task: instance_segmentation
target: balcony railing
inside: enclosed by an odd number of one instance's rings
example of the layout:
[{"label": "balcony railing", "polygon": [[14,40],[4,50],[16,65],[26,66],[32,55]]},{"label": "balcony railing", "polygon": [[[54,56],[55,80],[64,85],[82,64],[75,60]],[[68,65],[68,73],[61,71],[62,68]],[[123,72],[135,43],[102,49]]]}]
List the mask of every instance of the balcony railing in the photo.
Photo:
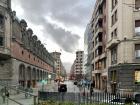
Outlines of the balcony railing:
[{"label": "balcony railing", "polygon": [[109,49],[113,48],[115,46],[118,44],[119,44],[120,40],[116,37],[112,37],[112,39],[108,42],[107,47]]}]

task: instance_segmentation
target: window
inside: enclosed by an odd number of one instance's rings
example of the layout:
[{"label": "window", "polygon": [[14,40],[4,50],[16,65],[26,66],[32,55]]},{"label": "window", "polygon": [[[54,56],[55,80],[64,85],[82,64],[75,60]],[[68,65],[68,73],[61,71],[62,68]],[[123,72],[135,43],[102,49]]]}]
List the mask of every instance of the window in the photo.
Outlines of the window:
[{"label": "window", "polygon": [[135,0],[135,9],[140,10],[140,0]]},{"label": "window", "polygon": [[95,70],[98,70],[99,66],[97,61],[95,64]]},{"label": "window", "polygon": [[22,49],[22,54],[23,56],[24,52]]},{"label": "window", "polygon": [[115,15],[114,19],[115,17],[115,23],[118,19],[117,13],[118,15],[117,11],[117,9],[114,14]]},{"label": "window", "polygon": [[0,36],[0,46],[4,46],[4,37]]},{"label": "window", "polygon": [[95,51],[95,57],[97,57],[99,53],[97,48]]},{"label": "window", "polygon": [[117,9],[112,16],[111,19],[112,17],[112,26],[117,22],[118,18],[118,14]]},{"label": "window", "polygon": [[135,34],[136,36],[140,36],[140,20],[136,20],[135,23]]},{"label": "window", "polygon": [[140,59],[140,44],[136,44],[135,47],[135,57],[136,59]]},{"label": "window", "polygon": [[135,70],[135,84],[140,84],[140,70]]},{"label": "window", "polygon": [[115,71],[111,71],[111,81],[116,81],[117,80],[116,76],[117,78],[116,73],[116,69]]},{"label": "window", "polygon": [[114,37],[117,37],[117,27],[114,31]]},{"label": "window", "polygon": [[102,62],[100,60],[99,62],[98,65],[99,63],[99,68],[97,69],[101,70],[102,68]]},{"label": "window", "polygon": [[112,31],[111,36],[112,39],[114,35],[113,36],[114,33]]},{"label": "window", "polygon": [[117,38],[117,32],[118,34],[117,27],[111,34],[111,38]]},{"label": "window", "polygon": [[117,47],[116,47],[112,49],[111,52],[111,64],[116,64],[117,62]]},{"label": "window", "polygon": [[106,14],[104,17],[104,24],[106,21]]},{"label": "window", "polygon": [[112,0],[112,11],[114,9],[118,2],[118,0]]}]

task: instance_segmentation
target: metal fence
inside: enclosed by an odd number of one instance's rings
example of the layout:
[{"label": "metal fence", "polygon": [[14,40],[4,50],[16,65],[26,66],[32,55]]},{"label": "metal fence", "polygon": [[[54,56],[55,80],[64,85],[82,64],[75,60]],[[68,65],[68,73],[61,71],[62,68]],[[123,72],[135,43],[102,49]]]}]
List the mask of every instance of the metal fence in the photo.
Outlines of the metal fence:
[{"label": "metal fence", "polygon": [[33,94],[33,90],[29,89],[26,89],[22,87],[18,86],[13,86],[6,84],[2,82],[0,82],[0,105],[37,105],[38,103],[38,98],[37,96]]},{"label": "metal fence", "polygon": [[114,94],[116,95],[109,93],[96,93],[96,92],[91,95],[88,93],[67,93],[51,92],[39,92],[39,102],[44,101],[52,100],[58,102],[72,102],[76,105],[80,105],[82,104],[87,105],[88,103],[88,105],[92,104],[90,105],[97,104],[102,104],[104,103],[113,105],[116,104],[131,104],[135,105],[137,104],[135,103],[139,103],[139,104],[136,105],[139,105],[140,105],[140,101],[140,96],[138,99],[138,96],[136,101],[135,99],[132,95],[126,94]]}]

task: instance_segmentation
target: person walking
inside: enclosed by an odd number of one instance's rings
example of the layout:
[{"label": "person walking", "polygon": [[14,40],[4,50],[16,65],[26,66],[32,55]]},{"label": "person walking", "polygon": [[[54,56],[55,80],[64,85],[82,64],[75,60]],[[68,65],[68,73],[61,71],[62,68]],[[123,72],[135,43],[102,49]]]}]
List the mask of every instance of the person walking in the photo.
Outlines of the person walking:
[{"label": "person walking", "polygon": [[6,93],[5,88],[2,88],[0,91],[0,93],[2,97],[3,103],[5,103],[6,96],[5,95],[5,91]]}]

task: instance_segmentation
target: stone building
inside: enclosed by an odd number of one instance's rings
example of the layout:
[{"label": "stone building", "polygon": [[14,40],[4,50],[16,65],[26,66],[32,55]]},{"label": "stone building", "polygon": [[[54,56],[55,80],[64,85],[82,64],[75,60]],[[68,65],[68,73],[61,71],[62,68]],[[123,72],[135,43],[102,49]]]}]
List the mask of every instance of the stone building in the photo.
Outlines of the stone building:
[{"label": "stone building", "polygon": [[140,4],[140,0],[110,0],[112,1],[108,2],[108,28],[107,47],[108,51],[107,55],[108,59],[108,70],[109,76],[108,74],[109,84],[108,90],[109,89],[114,93],[124,91],[129,91],[133,92],[140,91],[140,84],[139,80],[140,80],[139,76],[140,70],[140,39],[139,35],[140,37],[139,31],[140,33],[140,10],[139,12]]},{"label": "stone building", "polygon": [[89,59],[92,66],[92,72],[93,80],[95,84],[95,88],[101,90],[106,90],[107,84],[107,76],[106,57],[107,57],[106,50],[106,44],[107,46],[106,40],[108,33],[107,20],[108,22],[107,5],[108,0],[97,0],[95,6],[90,23],[90,26],[88,26],[92,29],[92,33],[91,42],[93,42],[89,44],[89,51],[90,49],[88,56],[90,56]]},{"label": "stone building", "polygon": [[59,52],[53,52],[51,53],[52,57],[56,60],[56,71],[57,75],[60,75],[61,73],[61,57],[60,59],[61,53]]},{"label": "stone building", "polygon": [[41,42],[37,37],[38,36],[34,35],[32,29],[26,27],[28,27],[28,26],[25,20],[19,20],[16,16],[16,12],[12,11],[11,8],[11,0],[4,0],[0,1],[0,81],[4,81],[10,84],[18,84],[24,87],[35,87],[38,81],[45,80],[49,79],[48,78],[48,74],[49,76],[50,74],[53,79],[55,75],[54,62],[54,60],[50,53],[49,53]]},{"label": "stone building", "polygon": [[91,21],[92,26],[93,30],[93,39],[92,37],[93,45],[93,54],[94,56],[92,64],[94,65],[93,68],[93,77],[95,81],[95,88],[102,90],[106,89],[111,92],[113,93],[125,91],[130,92],[135,92],[140,90],[140,36],[140,10],[140,0],[96,0],[96,2]]},{"label": "stone building", "polygon": [[56,63],[56,73],[58,78],[63,77],[67,76],[66,75],[66,72],[65,67],[64,67],[62,62],[61,59],[61,53],[59,52],[52,52],[51,54],[54,59],[55,59]]},{"label": "stone building", "polygon": [[74,73],[75,69],[75,65],[76,61],[75,59],[71,67],[70,72],[70,78],[69,76],[70,80],[75,80],[75,74]]},{"label": "stone building", "polygon": [[76,80],[79,80],[83,78],[83,72],[84,74],[83,69],[83,63],[84,51],[76,51],[76,58],[71,68],[71,73],[75,73],[73,74],[75,75],[71,74],[75,77],[72,77]]}]

